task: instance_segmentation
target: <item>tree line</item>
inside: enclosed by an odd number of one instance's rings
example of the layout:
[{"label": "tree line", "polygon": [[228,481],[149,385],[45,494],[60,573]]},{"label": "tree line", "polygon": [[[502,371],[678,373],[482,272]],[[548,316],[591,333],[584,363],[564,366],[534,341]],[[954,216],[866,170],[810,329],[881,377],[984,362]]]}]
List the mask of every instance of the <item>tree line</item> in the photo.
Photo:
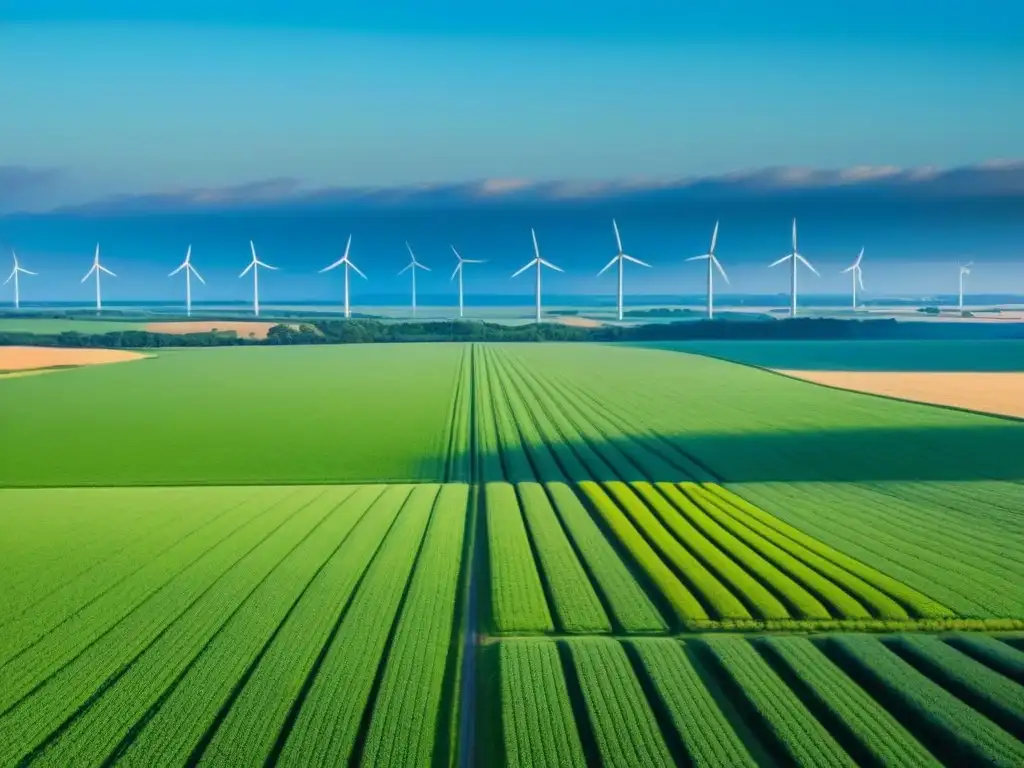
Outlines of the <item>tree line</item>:
[{"label": "tree line", "polygon": [[[772,321],[705,320],[636,325],[609,325],[581,327],[555,323],[512,325],[473,321],[384,322],[370,319],[319,320],[293,325],[280,324],[272,327],[265,339],[247,338],[224,332],[170,334],[139,330],[125,330],[101,333],[83,333],[76,331],[42,334],[0,330],[0,346],[25,345],[38,346],[127,348],[299,345],[462,341],[523,342],[646,342],[700,340],[822,340],[959,337],[969,330],[972,336],[982,329],[967,329],[951,324],[898,322],[893,319],[857,320],[822,318],[798,318]],[[1024,337],[1023,330],[1013,336]]]}]

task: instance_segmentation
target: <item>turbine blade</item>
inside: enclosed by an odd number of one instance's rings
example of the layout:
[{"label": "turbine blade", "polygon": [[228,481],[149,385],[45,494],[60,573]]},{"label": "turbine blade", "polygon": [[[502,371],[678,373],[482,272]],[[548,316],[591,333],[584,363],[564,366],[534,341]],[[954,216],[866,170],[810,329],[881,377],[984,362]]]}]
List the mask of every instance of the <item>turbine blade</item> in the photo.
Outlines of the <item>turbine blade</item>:
[{"label": "turbine blade", "polygon": [[350,261],[346,261],[347,266],[354,270],[356,273],[364,279],[368,279],[365,274],[364,274]]},{"label": "turbine blade", "polygon": [[703,260],[710,258],[710,254],[702,255],[691,257],[684,260],[688,262],[690,261]]},{"label": "turbine blade", "polygon": [[23,268],[18,267],[18,271],[22,273],[33,276],[38,276],[38,273],[33,272]]},{"label": "turbine blade", "polygon": [[197,270],[189,264],[189,269],[192,273],[201,283],[205,285],[205,281]]},{"label": "turbine blade", "polygon": [[468,263],[477,264],[486,263],[486,260],[485,260],[484,260],[462,259],[463,263]]},{"label": "turbine blade", "polygon": [[535,230],[531,227],[531,234],[533,242],[535,253],[535,258],[539,260],[540,259],[539,248],[538,242],[536,237]]},{"label": "turbine blade", "polygon": [[99,269],[100,270],[105,273],[113,277],[116,277],[116,274],[101,265],[97,265]]},{"label": "turbine blade", "polygon": [[413,268],[413,266],[414,262],[411,262],[408,264],[397,273],[399,276],[403,274],[407,271]]},{"label": "turbine blade", "polygon": [[623,253],[623,258],[633,263],[646,267],[650,268],[650,265],[634,257],[624,254]]},{"label": "turbine blade", "polygon": [[187,248],[187,251],[185,259],[185,263],[189,263],[190,262],[191,252],[191,244],[189,244]]},{"label": "turbine blade", "polygon": [[458,260],[461,262],[463,261],[462,257],[454,246],[455,245],[450,245],[451,249]]},{"label": "turbine blade", "polygon": [[617,244],[618,252],[621,254],[623,250],[621,240],[619,229],[618,229],[616,220],[613,217],[613,226],[615,234]]},{"label": "turbine blade", "polygon": [[842,270],[841,270],[840,274],[843,274],[848,273],[856,269],[858,265],[854,264]]},{"label": "turbine blade", "polygon": [[862,290],[864,290],[864,286],[862,276],[862,270],[858,268],[857,273],[856,272],[859,285]]},{"label": "turbine blade", "polygon": [[328,266],[318,271],[318,273],[324,273],[328,271],[332,270],[345,263],[347,256],[347,255],[340,258]]},{"label": "turbine blade", "polygon": [[258,260],[255,249],[254,244],[252,240],[250,240],[250,244],[253,261],[253,262],[257,262]]},{"label": "turbine blade", "polygon": [[596,274],[599,276],[609,269],[611,267],[618,261],[619,257],[620,256],[616,255]]},{"label": "turbine blade", "polygon": [[539,260],[541,264],[555,270],[555,271],[564,272],[564,270],[549,262],[541,258]]},{"label": "turbine blade", "polygon": [[462,262],[460,261],[455,268],[450,279],[450,282],[453,281],[458,274],[462,267]]},{"label": "turbine blade", "polygon": [[540,261],[539,257],[531,261],[514,273],[511,277],[513,278],[521,274],[530,268],[536,265]]},{"label": "turbine blade", "polygon": [[15,276],[17,274],[17,270],[16,269],[11,272],[9,276],[3,283],[5,285],[9,283]]},{"label": "turbine blade", "polygon": [[791,254],[783,257],[770,264],[769,267],[773,267],[783,263],[787,261],[794,256]]},{"label": "turbine blade", "polygon": [[428,267],[418,262],[414,262],[414,266],[418,268],[422,269],[426,271],[430,271],[432,270]]},{"label": "turbine blade", "polygon": [[729,279],[724,269],[720,263],[717,258],[712,255],[711,258],[712,263],[716,266],[721,275],[728,285],[730,283]]},{"label": "turbine blade", "polygon": [[794,216],[792,226],[792,237],[793,251],[796,252],[798,251],[797,242],[797,226],[796,219]]},{"label": "turbine blade", "polygon": [[855,266],[859,266],[863,258],[865,250],[863,246],[860,250],[859,254],[855,262]]},{"label": "turbine blade", "polygon": [[240,274],[239,277],[243,277],[255,266],[256,262],[252,260],[247,266]]},{"label": "turbine blade", "polygon": [[347,239],[343,260],[348,258],[349,253],[352,240],[352,236],[350,233]]},{"label": "turbine blade", "polygon": [[167,275],[170,277],[175,275],[188,266],[187,262],[184,263]]},{"label": "turbine blade", "polygon": [[410,255],[413,263],[415,263],[416,259],[413,251],[411,248],[410,244],[406,240],[405,244]]},{"label": "turbine blade", "polygon": [[97,267],[95,262],[91,269],[85,275],[80,282],[84,283],[96,270]]},{"label": "turbine blade", "polygon": [[257,265],[266,269],[272,270],[276,271],[278,268],[270,265],[261,261],[257,260],[256,263]]},{"label": "turbine blade", "polygon": [[709,254],[713,254],[716,246],[719,227],[719,221],[716,222],[713,232]]},{"label": "turbine blade", "polygon": [[797,259],[811,270],[816,275],[820,276],[820,273],[801,255],[797,253],[795,255]]}]

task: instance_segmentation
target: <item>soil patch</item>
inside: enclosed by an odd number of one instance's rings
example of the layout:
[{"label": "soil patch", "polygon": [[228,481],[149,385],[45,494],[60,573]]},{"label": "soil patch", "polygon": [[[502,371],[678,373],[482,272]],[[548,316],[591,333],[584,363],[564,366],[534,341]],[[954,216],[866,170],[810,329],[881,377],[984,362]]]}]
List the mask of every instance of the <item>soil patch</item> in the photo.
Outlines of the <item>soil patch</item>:
[{"label": "soil patch", "polygon": [[135,352],[122,350],[46,347],[14,346],[0,347],[0,373],[6,373],[112,363],[143,359],[148,356]]},{"label": "soil patch", "polygon": [[958,407],[981,412],[1024,418],[1024,373],[1016,372],[864,372],[776,370],[784,375],[837,388],[886,396],[930,404]]},{"label": "soil patch", "polygon": [[592,328],[601,327],[603,323],[592,318],[577,316],[559,316],[556,321],[567,326],[586,328]]},{"label": "soil patch", "polygon": [[234,333],[240,338],[248,338],[265,339],[270,329],[278,323],[254,321],[183,321],[181,322],[153,322],[146,325],[145,329],[149,332],[181,335],[185,334],[213,332]]}]

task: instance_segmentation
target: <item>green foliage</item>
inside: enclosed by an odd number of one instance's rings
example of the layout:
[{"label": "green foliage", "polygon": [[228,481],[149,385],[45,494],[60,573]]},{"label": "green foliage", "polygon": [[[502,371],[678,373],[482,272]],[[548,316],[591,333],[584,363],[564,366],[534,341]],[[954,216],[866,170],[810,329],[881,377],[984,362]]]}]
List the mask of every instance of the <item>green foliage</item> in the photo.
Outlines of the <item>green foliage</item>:
[{"label": "green foliage", "polygon": [[502,641],[499,649],[501,688],[501,706],[507,766],[564,766],[568,768],[583,768],[586,763],[555,641],[538,640]]}]

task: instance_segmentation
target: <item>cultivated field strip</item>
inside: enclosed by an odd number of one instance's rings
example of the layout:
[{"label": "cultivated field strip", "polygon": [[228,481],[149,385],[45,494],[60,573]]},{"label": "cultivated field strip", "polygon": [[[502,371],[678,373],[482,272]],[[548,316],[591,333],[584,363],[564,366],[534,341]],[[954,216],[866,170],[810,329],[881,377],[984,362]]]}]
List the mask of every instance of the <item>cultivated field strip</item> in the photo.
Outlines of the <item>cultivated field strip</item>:
[{"label": "cultivated field strip", "polygon": [[[603,638],[499,640],[500,668],[489,684],[500,699],[501,754],[491,758],[508,766],[601,764],[608,765],[783,766],[861,766],[1019,765],[1024,757],[1024,743],[946,687],[942,675],[931,678],[904,661],[881,640],[863,635],[854,637],[796,636],[751,638],[723,635],[684,640],[645,638],[622,640]],[[959,636],[928,638],[951,654]],[[1024,697],[1024,687],[1000,676],[1001,684],[1014,686],[1019,701]],[[914,636],[897,636],[899,642],[914,642]]]},{"label": "cultivated field strip", "polygon": [[[786,626],[894,629],[928,626],[954,628],[963,625],[961,619],[993,620],[992,628],[1011,627],[1024,612],[1010,588],[1008,598],[989,596],[986,602],[1001,609],[988,611],[962,599],[962,595],[917,578],[910,581],[894,576],[887,560],[851,556],[846,546],[819,539],[769,512],[752,500],[709,480],[701,464],[650,429],[628,430],[625,418],[585,394],[581,384],[566,384],[522,365],[508,348],[481,347],[476,352],[477,397],[480,462],[490,483],[500,479],[519,484],[571,483],[594,522],[656,602],[668,623],[691,629],[731,622],[737,627]],[[524,525],[554,620],[563,632],[578,631],[560,617],[554,565],[544,564],[533,524]],[[977,589],[998,585],[1002,568],[1015,575],[1023,567],[993,558],[994,572],[985,574],[969,563],[961,568],[966,579],[975,580]],[[562,527],[580,566],[592,573],[580,554],[585,551],[562,520]],[[493,625],[496,632],[544,631],[541,624]],[[612,601],[596,582],[595,593],[605,607]],[[894,538],[883,545],[894,549],[900,545]],[[949,596],[962,610],[950,606]],[[979,551],[990,545],[981,540]]]},{"label": "cultivated field strip", "polygon": [[[205,549],[193,547],[187,534],[148,571],[136,568],[123,583],[149,578],[156,582],[133,603],[110,604],[119,612],[72,629],[66,620],[1,669],[6,704],[0,718],[0,765],[178,765],[339,764],[351,759],[366,764],[425,765],[452,753],[450,709],[457,695],[453,643],[469,494],[466,484],[270,488],[254,497],[240,493],[208,494],[224,507],[211,510]],[[177,573],[161,571],[164,558],[179,557]]]}]

